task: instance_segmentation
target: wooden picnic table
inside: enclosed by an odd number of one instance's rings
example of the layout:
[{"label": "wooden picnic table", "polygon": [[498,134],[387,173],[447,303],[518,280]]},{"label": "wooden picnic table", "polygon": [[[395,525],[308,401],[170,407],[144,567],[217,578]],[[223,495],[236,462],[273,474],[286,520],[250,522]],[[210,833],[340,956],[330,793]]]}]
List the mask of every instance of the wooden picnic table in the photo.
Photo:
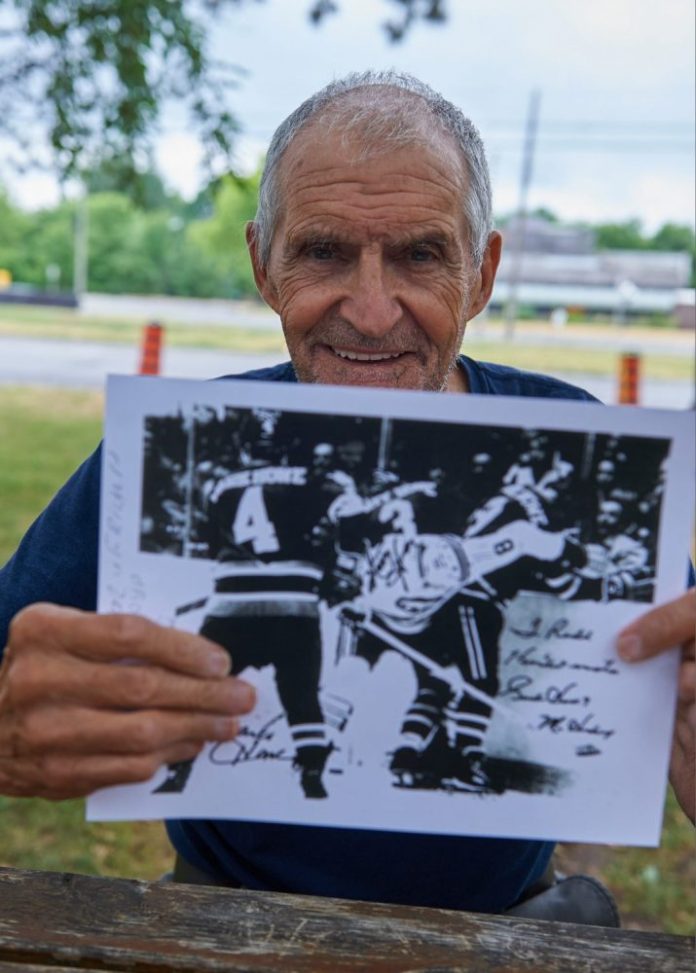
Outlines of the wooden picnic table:
[{"label": "wooden picnic table", "polygon": [[0,868],[0,972],[5,973],[59,973],[129,971],[160,973],[164,971],[276,973],[344,973],[362,971],[369,973],[522,973],[693,973],[694,943],[692,938],[476,914],[281,894],[21,870]]}]

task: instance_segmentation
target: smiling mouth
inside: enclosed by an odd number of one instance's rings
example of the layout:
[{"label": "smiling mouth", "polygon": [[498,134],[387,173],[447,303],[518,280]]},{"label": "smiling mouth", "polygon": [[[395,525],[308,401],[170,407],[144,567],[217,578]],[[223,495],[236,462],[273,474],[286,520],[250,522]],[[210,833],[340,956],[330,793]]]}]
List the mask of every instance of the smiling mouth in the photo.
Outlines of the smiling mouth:
[{"label": "smiling mouth", "polygon": [[345,360],[361,362],[380,362],[392,360],[401,357],[402,352],[367,353],[353,352],[331,347],[331,349],[336,356]]}]

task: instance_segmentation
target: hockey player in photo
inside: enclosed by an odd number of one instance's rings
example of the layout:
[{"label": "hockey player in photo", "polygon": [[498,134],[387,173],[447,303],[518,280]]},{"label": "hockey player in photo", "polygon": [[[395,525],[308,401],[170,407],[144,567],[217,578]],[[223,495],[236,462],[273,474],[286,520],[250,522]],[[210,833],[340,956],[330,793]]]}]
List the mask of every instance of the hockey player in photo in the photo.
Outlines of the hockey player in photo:
[{"label": "hockey player in photo", "polygon": [[559,452],[555,452],[550,462],[545,458],[544,437],[533,431],[528,433],[529,447],[507,471],[498,493],[473,512],[469,519],[465,532],[470,537],[495,529],[512,520],[523,517],[539,527],[549,527],[549,508],[558,498],[574,470],[573,464],[563,459]]},{"label": "hockey player in photo", "polygon": [[522,557],[569,567],[586,560],[583,551],[566,531],[548,532],[525,520],[517,520],[490,533],[471,538],[453,534],[418,534],[414,520],[403,509],[397,525],[405,529],[385,534],[380,542],[367,550],[362,567],[361,595],[343,609],[343,622],[355,632],[353,651],[374,663],[384,650],[393,649],[414,664],[418,686],[416,696],[406,712],[401,729],[401,742],[391,757],[390,769],[402,785],[421,787],[444,787],[475,791],[491,790],[492,785],[484,766],[484,744],[498,688],[498,639],[502,628],[504,603],[487,591],[486,576],[512,571]]},{"label": "hockey player in photo", "polygon": [[646,541],[650,532],[636,521],[630,510],[614,496],[605,499],[600,497],[593,526],[592,539],[585,546],[589,563],[574,573],[572,579],[560,593],[561,597],[585,598],[605,602],[617,599],[636,601],[650,601],[654,581],[654,568]]},{"label": "hockey player in photo", "polygon": [[[312,536],[314,525],[352,481],[350,477],[330,469],[330,449],[316,450],[309,465],[292,464],[286,454],[274,449],[268,416],[264,416],[264,425],[241,438],[240,468],[208,483],[205,489],[209,556],[217,560],[214,591],[207,600],[200,634],[227,648],[233,660],[233,673],[273,665],[277,689],[294,745],[294,763],[306,798],[326,798],[322,775],[331,748],[319,699],[322,654],[319,624],[319,588],[323,572]],[[190,774],[192,761],[171,765],[168,776],[156,791],[160,793],[182,792]]]}]

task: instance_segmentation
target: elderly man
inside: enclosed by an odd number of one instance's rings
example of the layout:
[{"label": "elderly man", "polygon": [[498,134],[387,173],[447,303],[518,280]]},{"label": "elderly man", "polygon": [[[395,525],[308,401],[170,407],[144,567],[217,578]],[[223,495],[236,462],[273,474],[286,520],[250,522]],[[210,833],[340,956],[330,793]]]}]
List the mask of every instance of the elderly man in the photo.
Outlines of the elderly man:
[{"label": "elderly man", "polygon": [[[491,230],[490,189],[483,147],[474,126],[452,105],[413,78],[368,73],[333,83],[303,104],[280,127],[269,150],[256,220],[246,231],[256,280],[263,298],[280,316],[292,363],[246,375],[247,379],[347,384],[434,391],[588,399],[587,393],[554,380],[457,356],[467,322],[484,308],[491,292],[501,251],[501,235]],[[0,793],[62,799],[86,794],[98,787],[147,779],[160,764],[192,759],[206,742],[233,739],[239,717],[255,705],[251,687],[229,674],[229,655],[201,637],[167,629],[137,617],[95,614],[99,461],[96,453],[73,477],[30,530],[17,553],[0,574],[0,645],[13,615],[0,680]],[[179,855],[216,881],[231,885],[484,911],[503,911],[527,892],[546,868],[552,848],[547,842],[416,835],[229,821],[169,821],[169,833]],[[637,661],[684,642],[678,711],[671,779],[682,806],[693,816],[694,626],[694,600],[686,596],[647,614],[619,637],[621,656]],[[113,666],[122,657],[140,660],[140,666]]]}]

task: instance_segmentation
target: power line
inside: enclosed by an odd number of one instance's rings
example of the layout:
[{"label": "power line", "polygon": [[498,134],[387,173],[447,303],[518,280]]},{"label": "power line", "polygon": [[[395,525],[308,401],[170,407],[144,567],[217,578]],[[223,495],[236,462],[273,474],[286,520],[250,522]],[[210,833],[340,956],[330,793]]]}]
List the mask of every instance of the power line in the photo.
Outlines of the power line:
[{"label": "power line", "polygon": [[[624,128],[633,128],[642,130],[651,129],[685,128],[694,131],[694,120],[690,119],[664,121],[666,120],[644,120],[634,119],[630,120],[592,119],[567,119],[544,120],[544,129],[563,128],[609,128],[613,129]],[[487,119],[477,118],[477,125],[503,128],[518,127],[520,123],[520,118],[500,119]]]},{"label": "power line", "polygon": [[[682,137],[660,138],[648,138],[644,132],[635,136],[622,136],[618,138],[577,136],[554,136],[543,131],[538,136],[537,150],[540,155],[555,151],[620,152],[637,151],[668,155],[675,154],[693,153],[696,148],[696,143],[692,140]],[[495,147],[496,154],[519,154],[520,135],[512,133],[497,133],[487,131],[484,139],[487,145]],[[269,142],[273,131],[241,128],[239,137],[247,137]],[[160,134],[165,135],[190,134],[190,129],[178,126],[174,127],[165,126],[160,129]]]}]

